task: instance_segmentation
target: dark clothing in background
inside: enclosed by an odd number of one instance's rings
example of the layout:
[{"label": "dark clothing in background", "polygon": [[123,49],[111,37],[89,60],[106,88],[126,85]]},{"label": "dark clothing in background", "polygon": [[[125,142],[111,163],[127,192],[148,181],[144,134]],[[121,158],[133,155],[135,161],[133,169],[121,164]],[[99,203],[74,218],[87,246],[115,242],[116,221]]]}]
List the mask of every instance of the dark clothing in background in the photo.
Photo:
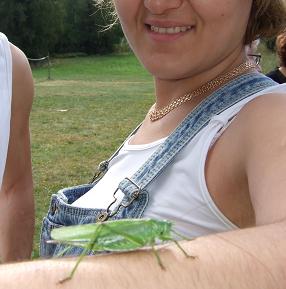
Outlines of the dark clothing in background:
[{"label": "dark clothing in background", "polygon": [[278,68],[276,68],[276,69],[266,74],[266,76],[272,79],[276,82],[280,84],[285,83],[286,83],[286,77],[282,74]]}]

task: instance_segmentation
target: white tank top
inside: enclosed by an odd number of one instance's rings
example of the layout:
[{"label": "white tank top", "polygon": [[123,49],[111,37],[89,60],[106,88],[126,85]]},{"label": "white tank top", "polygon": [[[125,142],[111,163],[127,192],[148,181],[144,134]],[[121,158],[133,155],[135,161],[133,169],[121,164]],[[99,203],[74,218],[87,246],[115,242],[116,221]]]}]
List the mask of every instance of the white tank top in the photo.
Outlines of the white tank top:
[{"label": "white tank top", "polygon": [[0,32],[0,189],[1,187],[2,181],[5,168],[8,148],[10,131],[11,108],[12,94],[12,58],[10,49],[10,45],[5,35]]},{"label": "white tank top", "polygon": [[[202,129],[184,149],[176,156],[171,165],[167,166],[163,172],[148,186],[149,196],[149,202],[143,216],[147,218],[164,219],[170,220],[174,223],[176,231],[189,238],[220,232],[236,229],[237,227],[221,213],[213,201],[206,184],[205,175],[205,164],[208,152],[214,142],[228,125],[230,120],[237,114],[246,103],[259,96],[268,93],[286,93],[286,84],[268,88],[241,101],[211,119],[208,125]],[[129,145],[127,141],[122,148],[119,153],[109,164],[109,169],[102,179],[88,192],[71,205],[86,208],[99,208],[106,209],[113,200],[113,194],[120,181],[126,177],[131,177],[151,155],[165,139],[162,139],[152,143],[141,145]],[[120,191],[116,195],[119,201],[122,199],[123,195]]]}]

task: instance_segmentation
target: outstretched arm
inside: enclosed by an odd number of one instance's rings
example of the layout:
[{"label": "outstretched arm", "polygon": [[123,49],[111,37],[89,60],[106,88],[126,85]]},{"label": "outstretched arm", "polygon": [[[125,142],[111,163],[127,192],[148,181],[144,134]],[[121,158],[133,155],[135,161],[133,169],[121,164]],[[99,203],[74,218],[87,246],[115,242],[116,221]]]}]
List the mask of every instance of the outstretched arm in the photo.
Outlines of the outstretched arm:
[{"label": "outstretched arm", "polygon": [[34,228],[34,214],[33,191],[31,162],[30,147],[29,122],[29,115],[31,110],[33,95],[33,81],[29,64],[24,54],[17,48],[11,44],[11,48],[13,64],[13,74],[11,128],[7,159],[2,187],[0,193],[0,260],[3,262],[25,259],[29,258],[31,253]]},{"label": "outstretched arm", "polygon": [[[29,288],[89,288],[101,289],[108,288],[143,288],[159,288],[228,289],[286,289],[286,217],[285,212],[286,196],[285,192],[286,148],[285,142],[286,128],[285,116],[286,100],[284,95],[272,95],[270,99],[261,97],[259,101],[254,101],[242,113],[246,124],[246,137],[245,164],[249,185],[250,195],[255,213],[257,227],[202,237],[193,241],[181,242],[188,254],[197,256],[197,259],[187,258],[173,245],[160,250],[161,259],[167,270],[161,270],[153,256],[151,251],[144,251],[86,258],[80,265],[72,280],[60,285],[57,283],[67,276],[74,265],[75,259],[46,260],[0,266],[0,288],[19,288],[19,283],[22,289]],[[258,120],[261,125],[257,126]]]},{"label": "outstretched arm", "polygon": [[187,258],[173,244],[158,251],[167,270],[162,270],[158,265],[151,251],[147,251],[91,257],[87,257],[80,265],[72,280],[58,285],[58,281],[66,277],[75,264],[76,259],[72,258],[67,259],[38,261],[0,266],[0,288],[23,288],[36,289],[70,288],[107,289],[111,288],[124,289],[128,288],[147,289],[189,288],[198,289],[267,289],[271,288],[280,289],[286,288],[286,222],[241,230],[199,238],[193,241],[184,242],[180,243],[189,253],[198,257],[195,259]]}]

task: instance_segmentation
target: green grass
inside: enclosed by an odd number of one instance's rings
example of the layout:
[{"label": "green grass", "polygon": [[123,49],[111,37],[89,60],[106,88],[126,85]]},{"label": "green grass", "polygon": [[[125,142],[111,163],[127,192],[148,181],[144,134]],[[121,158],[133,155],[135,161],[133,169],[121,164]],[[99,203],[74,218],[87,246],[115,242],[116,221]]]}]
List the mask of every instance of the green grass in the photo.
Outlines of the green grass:
[{"label": "green grass", "polygon": [[278,60],[275,54],[276,53],[271,53],[266,47],[265,45],[261,44],[258,49],[258,52],[261,53],[262,57],[261,64],[263,72],[263,73],[267,73],[275,68],[278,64]]},{"label": "green grass", "polygon": [[[99,56],[89,57],[67,58],[56,59],[52,60],[51,74],[53,79],[72,80],[84,80],[89,81],[94,80],[107,82],[112,81],[121,80],[127,81],[128,79],[134,81],[150,80],[150,76],[145,71],[138,63],[138,61],[132,56],[127,54],[125,55],[119,55]],[[37,80],[45,80],[47,76],[47,69],[34,69],[34,75]]]},{"label": "green grass", "polygon": [[39,233],[42,218],[47,212],[51,194],[64,187],[88,182],[92,177],[99,162],[109,157],[110,155],[124,139],[132,128],[140,122],[153,101],[153,83],[151,78],[138,63],[132,55],[124,55],[120,56],[89,57],[66,59],[57,59],[52,61],[52,80],[47,80],[47,68],[37,68],[32,70],[35,79],[36,93],[31,118],[32,157],[35,188],[36,216],[36,228],[34,252],[34,257],[38,257]]},{"label": "green grass", "polygon": [[[65,59],[53,59],[51,72],[52,80],[47,80],[47,67],[32,69],[35,80],[36,92],[31,118],[32,155],[35,190],[36,216],[36,227],[34,251],[34,257],[38,257],[39,234],[42,219],[47,212],[51,194],[64,187],[88,182],[92,177],[99,162],[109,157],[128,134],[142,119],[148,109],[153,102],[153,83],[151,78],[132,55],[85,57]],[[268,71],[275,67],[275,57],[263,48],[261,51],[263,55],[263,71]]]}]

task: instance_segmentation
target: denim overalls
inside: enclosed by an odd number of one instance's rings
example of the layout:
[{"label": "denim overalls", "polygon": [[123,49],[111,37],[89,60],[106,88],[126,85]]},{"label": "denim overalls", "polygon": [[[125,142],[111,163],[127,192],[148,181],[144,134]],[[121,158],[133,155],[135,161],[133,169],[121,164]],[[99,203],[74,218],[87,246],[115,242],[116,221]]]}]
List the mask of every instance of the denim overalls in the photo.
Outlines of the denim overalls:
[{"label": "denim overalls", "polygon": [[[108,165],[112,158],[116,156],[122,146],[112,155],[110,159],[101,163],[99,167],[99,173],[92,183],[60,190],[57,194],[52,195],[50,208],[47,215],[43,220],[41,238],[40,253],[42,257],[47,257],[56,255],[63,251],[64,246],[59,244],[47,243],[46,241],[51,239],[50,235],[53,228],[109,220],[113,220],[125,218],[141,218],[148,203],[148,197],[150,192],[148,192],[148,184],[158,176],[188,142],[190,142],[199,131],[208,124],[211,117],[218,114],[245,98],[268,87],[276,84],[275,82],[261,74],[255,73],[250,73],[238,77],[216,91],[193,110],[144,164],[130,179],[126,178],[120,182],[118,187],[114,194],[114,201],[106,210],[98,209],[78,208],[70,205],[76,200],[92,188],[100,179],[108,169]],[[116,207],[111,209],[112,205],[116,202],[116,193],[120,189],[124,195],[123,199]],[[65,253],[65,255],[77,255],[81,253],[83,249],[75,247]]]}]

